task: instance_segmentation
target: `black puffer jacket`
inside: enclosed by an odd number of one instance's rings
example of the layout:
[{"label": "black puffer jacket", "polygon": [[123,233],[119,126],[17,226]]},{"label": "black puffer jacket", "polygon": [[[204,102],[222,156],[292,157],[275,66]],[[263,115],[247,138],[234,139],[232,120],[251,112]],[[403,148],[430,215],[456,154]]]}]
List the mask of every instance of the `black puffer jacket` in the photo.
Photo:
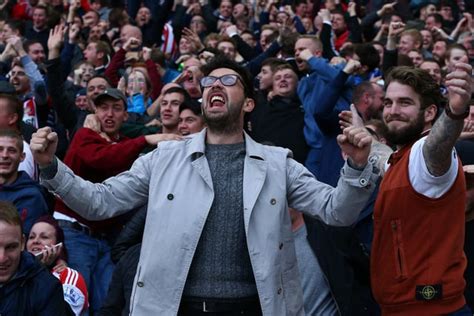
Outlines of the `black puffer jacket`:
[{"label": "black puffer jacket", "polygon": [[28,252],[22,252],[18,271],[14,277],[0,288],[0,315],[5,316],[19,316],[23,315],[34,316],[69,315],[70,311],[66,305],[63,298],[63,290],[60,281],[55,277]]}]

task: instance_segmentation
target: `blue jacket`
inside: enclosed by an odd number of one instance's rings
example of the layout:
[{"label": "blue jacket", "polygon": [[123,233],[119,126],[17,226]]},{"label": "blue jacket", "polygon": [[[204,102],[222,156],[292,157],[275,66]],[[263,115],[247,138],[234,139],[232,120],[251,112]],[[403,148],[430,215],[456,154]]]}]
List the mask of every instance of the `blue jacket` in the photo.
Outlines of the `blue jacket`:
[{"label": "blue jacket", "polygon": [[336,113],[348,109],[351,101],[352,93],[351,85],[352,81],[351,76],[344,85],[344,90],[333,106],[327,110],[321,107],[322,102],[333,87],[327,84],[335,79],[339,73],[341,66],[330,66],[325,59],[313,57],[308,61],[312,72],[309,75],[301,79],[298,86],[298,95],[303,104],[305,112],[305,122],[304,133],[306,141],[310,147],[305,166],[322,182],[335,186],[339,177],[340,170],[343,165],[343,161],[340,150],[336,140],[337,133],[328,133],[321,129],[315,119],[315,115],[320,115],[323,121],[325,117],[333,117],[330,113]]},{"label": "blue jacket", "polygon": [[36,220],[40,217],[48,214],[48,207],[40,186],[37,182],[32,180],[25,171],[19,171],[17,180],[11,184],[0,186],[0,200],[4,200],[12,202],[18,210],[23,224],[23,231],[26,236],[28,236],[30,230]]},{"label": "blue jacket", "polygon": [[0,315],[5,316],[18,316],[22,315],[35,316],[68,315],[66,306],[63,297],[63,290],[60,281],[55,277],[29,253],[24,251],[22,252],[18,270],[14,277],[0,288]]},{"label": "blue jacket", "polygon": [[149,98],[145,102],[144,96],[139,93],[134,95],[127,98],[127,111],[130,113],[137,113],[141,115],[145,114],[146,109],[150,106],[152,102],[150,98]]}]

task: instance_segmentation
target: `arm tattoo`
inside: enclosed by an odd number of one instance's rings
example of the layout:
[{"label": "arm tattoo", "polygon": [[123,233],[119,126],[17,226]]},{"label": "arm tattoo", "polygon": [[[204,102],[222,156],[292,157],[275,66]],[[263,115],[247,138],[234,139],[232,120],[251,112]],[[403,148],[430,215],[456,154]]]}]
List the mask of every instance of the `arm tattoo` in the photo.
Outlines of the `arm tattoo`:
[{"label": "arm tattoo", "polygon": [[443,112],[434,125],[423,146],[423,155],[429,172],[434,176],[440,176],[446,173],[449,169],[451,163],[452,151],[453,147],[461,132],[463,127],[463,120],[454,120],[450,118]]}]

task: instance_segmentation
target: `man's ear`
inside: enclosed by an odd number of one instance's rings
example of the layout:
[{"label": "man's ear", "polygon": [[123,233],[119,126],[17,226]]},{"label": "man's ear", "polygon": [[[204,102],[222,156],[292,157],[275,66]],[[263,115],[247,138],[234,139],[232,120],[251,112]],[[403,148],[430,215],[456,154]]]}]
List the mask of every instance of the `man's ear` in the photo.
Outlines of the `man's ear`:
[{"label": "man's ear", "polygon": [[124,116],[123,121],[124,122],[128,120],[129,115],[128,111],[126,111]]},{"label": "man's ear", "polygon": [[26,157],[26,155],[23,151],[23,153],[21,153],[20,158],[20,162],[23,162]]},{"label": "man's ear", "polygon": [[8,125],[13,126],[11,125],[15,125],[19,118],[17,113],[13,113],[9,115],[8,121]]},{"label": "man's ear", "polygon": [[433,104],[429,106],[424,110],[424,117],[425,123],[431,122],[432,124],[435,119],[437,115],[438,109],[436,105]]},{"label": "man's ear", "polygon": [[255,105],[255,101],[251,98],[246,98],[245,102],[244,100],[243,111],[246,112],[250,112],[254,109]]},{"label": "man's ear", "polygon": [[105,55],[105,53],[103,52],[97,52],[97,57],[99,60],[103,60],[103,59]]}]

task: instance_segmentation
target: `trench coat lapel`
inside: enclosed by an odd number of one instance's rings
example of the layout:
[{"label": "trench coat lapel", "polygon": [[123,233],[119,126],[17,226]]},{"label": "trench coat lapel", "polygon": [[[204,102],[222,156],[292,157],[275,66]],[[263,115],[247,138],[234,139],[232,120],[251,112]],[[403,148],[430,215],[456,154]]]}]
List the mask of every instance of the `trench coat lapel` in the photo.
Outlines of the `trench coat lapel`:
[{"label": "trench coat lapel", "polygon": [[202,131],[194,135],[191,141],[187,147],[187,156],[189,156],[193,167],[202,178],[213,192],[213,186],[212,179],[208,163],[204,155],[205,151],[205,143],[206,129],[203,129]]},{"label": "trench coat lapel", "polygon": [[264,184],[267,171],[267,163],[264,156],[261,145],[252,140],[247,134],[245,134],[246,150],[246,155],[244,165],[243,193],[244,211],[244,221],[246,230],[248,233],[248,226],[250,221],[251,215]]}]

